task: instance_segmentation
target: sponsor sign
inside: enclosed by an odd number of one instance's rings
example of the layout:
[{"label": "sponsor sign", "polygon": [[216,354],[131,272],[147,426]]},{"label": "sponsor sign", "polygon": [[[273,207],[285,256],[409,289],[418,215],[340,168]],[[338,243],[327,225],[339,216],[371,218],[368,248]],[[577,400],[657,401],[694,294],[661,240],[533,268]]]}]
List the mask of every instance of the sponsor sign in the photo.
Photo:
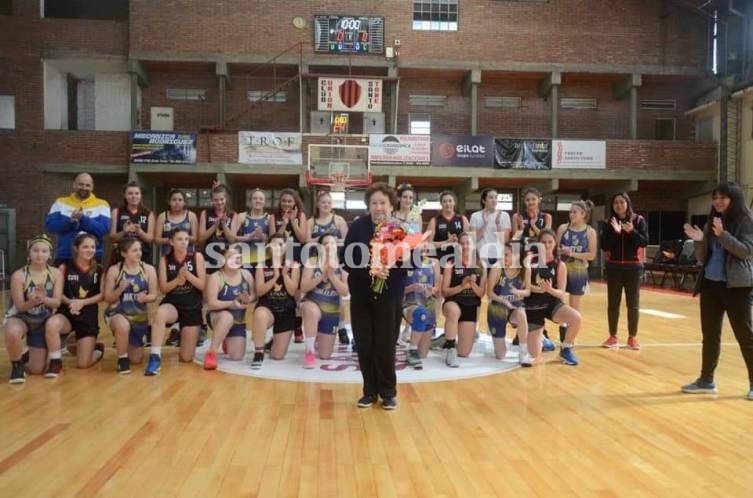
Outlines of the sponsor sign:
[{"label": "sponsor sign", "polygon": [[302,134],[296,133],[260,132],[254,131],[239,131],[238,136],[239,157],[238,162],[244,164],[278,164],[299,165],[303,164],[302,149]]},{"label": "sponsor sign", "polygon": [[492,167],[494,163],[494,137],[485,135],[432,135],[432,154],[431,158],[433,166],[458,166],[481,167]]},{"label": "sponsor sign", "polygon": [[551,140],[511,139],[505,139],[497,138],[495,141],[495,156],[494,167],[500,169],[533,169],[540,170],[551,169]]},{"label": "sponsor sign", "polygon": [[193,133],[183,133],[152,131],[131,131],[131,140],[130,162],[137,164],[195,164],[197,156],[197,135]]},{"label": "sponsor sign", "polygon": [[371,164],[394,164],[417,165],[429,165],[431,158],[431,137],[428,135],[393,135],[373,134],[369,136],[369,160]]},{"label": "sponsor sign", "polygon": [[552,140],[553,151],[552,164],[552,168],[572,168],[595,169],[606,169],[606,141],[601,141]]}]

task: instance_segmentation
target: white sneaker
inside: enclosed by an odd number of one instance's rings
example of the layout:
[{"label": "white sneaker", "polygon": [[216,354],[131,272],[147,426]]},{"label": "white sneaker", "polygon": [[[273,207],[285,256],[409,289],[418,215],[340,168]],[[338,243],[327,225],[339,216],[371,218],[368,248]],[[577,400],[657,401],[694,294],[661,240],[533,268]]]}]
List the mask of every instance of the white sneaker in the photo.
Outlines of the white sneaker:
[{"label": "white sneaker", "polygon": [[447,349],[446,355],[445,362],[448,367],[457,368],[460,366],[457,357],[457,351],[455,347]]},{"label": "white sneaker", "polygon": [[402,346],[407,347],[410,343],[412,330],[410,325],[406,325],[402,330],[399,336],[397,343]]},{"label": "white sneaker", "polygon": [[534,359],[528,352],[519,351],[519,362],[522,367],[530,367],[533,365]]}]

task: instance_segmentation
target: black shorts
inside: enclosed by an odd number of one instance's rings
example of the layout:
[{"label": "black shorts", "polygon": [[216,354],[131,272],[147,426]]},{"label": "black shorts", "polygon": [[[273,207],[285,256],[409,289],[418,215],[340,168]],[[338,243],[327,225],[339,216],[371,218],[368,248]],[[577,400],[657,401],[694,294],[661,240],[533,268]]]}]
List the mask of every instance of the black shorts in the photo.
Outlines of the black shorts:
[{"label": "black shorts", "polygon": [[186,327],[199,326],[203,325],[202,315],[201,314],[202,308],[200,303],[194,306],[190,306],[180,305],[170,301],[169,299],[165,299],[159,304],[170,304],[176,308],[178,315],[178,321],[166,324],[168,327],[175,323],[179,323],[181,327]]},{"label": "black shorts", "polygon": [[543,328],[545,324],[546,319],[552,320],[553,315],[565,304],[561,301],[557,300],[548,304],[545,308],[533,309],[526,308],[526,314],[529,327],[529,330]]},{"label": "black shorts", "polygon": [[447,302],[453,302],[459,306],[460,310],[460,316],[458,322],[476,322],[478,317],[478,304],[466,304],[455,301],[448,299]]},{"label": "black shorts", "polygon": [[93,317],[82,317],[77,315],[75,316],[65,312],[56,313],[62,315],[68,320],[72,327],[72,331],[75,332],[76,341],[87,337],[98,337],[99,331],[98,315],[94,315]]},{"label": "black shorts", "polygon": [[274,316],[273,333],[276,334],[292,331],[296,328],[296,323],[295,308],[290,310],[270,310]]}]

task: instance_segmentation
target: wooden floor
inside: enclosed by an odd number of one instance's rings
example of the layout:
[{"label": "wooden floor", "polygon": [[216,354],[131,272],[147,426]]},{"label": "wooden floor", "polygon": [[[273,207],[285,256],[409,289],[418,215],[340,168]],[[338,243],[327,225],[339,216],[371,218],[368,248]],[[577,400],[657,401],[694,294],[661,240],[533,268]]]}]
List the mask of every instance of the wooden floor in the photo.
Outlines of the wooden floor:
[{"label": "wooden floor", "polygon": [[[585,300],[585,325],[579,340],[580,367],[567,367],[556,361],[556,353],[547,353],[547,364],[467,381],[398,385],[398,410],[356,409],[360,386],[267,381],[201,370],[197,365],[178,364],[175,351],[168,348],[160,377],[116,376],[113,350],[108,350],[105,360],[90,371],[75,371],[68,356],[64,375],[57,380],[30,377],[24,386],[0,385],[0,496],[321,496],[394,496],[417,497],[460,496],[753,496],[753,403],[744,399],[749,385],[740,353],[727,326],[718,377],[719,396],[681,395],[678,386],[697,377],[700,361],[698,302],[688,295],[644,290],[641,308],[683,315],[680,319],[641,314],[642,351],[610,351],[594,347],[606,337],[605,286],[596,283]],[[4,382],[10,368],[6,352],[0,350],[0,369]]]}]

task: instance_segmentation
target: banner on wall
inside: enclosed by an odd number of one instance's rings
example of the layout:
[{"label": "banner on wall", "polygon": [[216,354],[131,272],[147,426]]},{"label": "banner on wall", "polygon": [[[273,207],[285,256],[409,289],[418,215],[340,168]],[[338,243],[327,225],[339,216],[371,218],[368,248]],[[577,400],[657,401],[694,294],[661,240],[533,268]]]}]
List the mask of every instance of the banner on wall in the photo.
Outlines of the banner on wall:
[{"label": "banner on wall", "polygon": [[197,157],[197,135],[193,133],[183,133],[152,131],[131,131],[131,138],[130,162],[136,164],[195,164]]},{"label": "banner on wall", "polygon": [[303,164],[302,147],[302,133],[289,133],[246,131],[239,131],[238,135],[239,157],[238,162],[244,164],[256,164],[299,165]]},{"label": "banner on wall", "polygon": [[416,165],[429,165],[431,160],[431,137],[428,135],[394,135],[372,134],[369,137],[369,160],[371,164],[393,164]]},{"label": "banner on wall", "polygon": [[540,170],[551,169],[551,140],[513,139],[505,139],[497,138],[494,142],[495,148],[494,167],[500,169],[531,169]]},{"label": "banner on wall", "polygon": [[381,80],[354,78],[318,78],[318,111],[325,111],[381,112],[382,108],[383,93]]},{"label": "banner on wall", "polygon": [[552,168],[558,168],[606,169],[606,141],[601,141],[552,140],[553,151]]},{"label": "banner on wall", "polygon": [[494,163],[494,137],[485,135],[432,135],[432,146],[431,165],[436,166],[458,166],[481,167],[492,167]]}]

